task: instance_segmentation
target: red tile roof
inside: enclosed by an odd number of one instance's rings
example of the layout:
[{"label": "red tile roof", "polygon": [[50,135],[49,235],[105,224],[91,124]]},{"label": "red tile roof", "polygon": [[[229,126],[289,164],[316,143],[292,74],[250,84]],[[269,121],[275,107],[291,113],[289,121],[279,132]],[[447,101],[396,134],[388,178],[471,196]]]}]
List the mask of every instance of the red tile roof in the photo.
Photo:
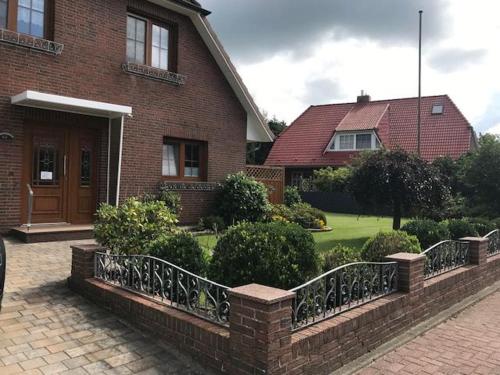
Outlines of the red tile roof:
[{"label": "red tile roof", "polygon": [[[277,139],[266,161],[265,165],[315,167],[332,165],[337,166],[348,164],[358,152],[324,152],[336,131],[343,130],[360,130],[375,129],[384,147],[388,149],[401,148],[409,152],[417,152],[417,98],[406,98],[370,102],[366,104],[351,103],[311,106],[288,127]],[[447,95],[422,97],[421,153],[423,158],[430,161],[440,156],[449,156],[456,159],[471,149],[474,135],[471,125]],[[444,113],[440,115],[431,115],[433,104],[444,104]]]}]

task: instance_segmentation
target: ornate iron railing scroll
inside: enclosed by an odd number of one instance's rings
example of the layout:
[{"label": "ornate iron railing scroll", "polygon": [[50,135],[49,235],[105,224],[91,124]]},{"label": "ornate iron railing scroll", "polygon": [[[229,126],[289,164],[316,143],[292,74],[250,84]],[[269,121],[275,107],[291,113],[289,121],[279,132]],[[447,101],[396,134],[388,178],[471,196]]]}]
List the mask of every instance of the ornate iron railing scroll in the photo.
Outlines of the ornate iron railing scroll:
[{"label": "ornate iron railing scroll", "polygon": [[194,274],[163,260],[151,256],[135,255],[117,255],[108,253],[98,252],[95,259],[95,277],[113,285],[126,289],[144,296],[167,304],[173,307],[221,325],[228,325],[230,307],[228,295],[228,287],[216,283]]},{"label": "ornate iron railing scroll", "polygon": [[297,293],[292,308],[292,329],[297,330],[311,325],[389,294],[397,291],[398,267],[397,262],[376,263],[360,262],[345,265],[332,270],[290,291]]},{"label": "ornate iron railing scroll", "polygon": [[485,236],[488,240],[488,248],[487,252],[488,256],[491,256],[496,255],[500,253],[500,230],[497,229],[492,231]]},{"label": "ornate iron railing scroll", "polygon": [[463,266],[469,264],[469,242],[446,240],[438,243],[432,246],[422,253],[426,256],[426,260],[424,268],[424,275],[425,279],[428,279]]}]

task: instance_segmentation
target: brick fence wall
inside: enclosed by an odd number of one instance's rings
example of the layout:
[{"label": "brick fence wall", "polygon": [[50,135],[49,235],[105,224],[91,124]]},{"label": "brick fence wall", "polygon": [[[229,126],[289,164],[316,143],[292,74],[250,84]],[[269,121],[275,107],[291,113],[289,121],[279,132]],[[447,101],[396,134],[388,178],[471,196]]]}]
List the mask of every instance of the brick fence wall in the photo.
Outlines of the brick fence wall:
[{"label": "brick fence wall", "polygon": [[188,352],[207,365],[223,373],[238,374],[327,374],[380,345],[408,328],[471,295],[500,279],[500,255],[487,258],[487,240],[480,238],[466,238],[470,242],[471,264],[424,281],[424,255],[402,253],[390,256],[389,260],[398,262],[399,272],[398,292],[381,298],[301,330],[291,332],[291,313],[294,293],[253,284],[230,290],[231,315],[228,327],[222,327],[94,279],[88,277],[93,272],[92,251],[88,248],[74,247],[72,275],[69,281],[73,289],[142,327],[150,330]]}]

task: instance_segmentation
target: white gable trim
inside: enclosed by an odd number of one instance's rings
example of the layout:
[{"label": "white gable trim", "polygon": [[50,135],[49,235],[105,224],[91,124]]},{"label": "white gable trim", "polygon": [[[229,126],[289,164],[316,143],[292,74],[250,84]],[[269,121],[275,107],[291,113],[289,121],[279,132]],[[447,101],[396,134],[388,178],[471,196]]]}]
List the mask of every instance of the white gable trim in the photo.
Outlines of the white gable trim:
[{"label": "white gable trim", "polygon": [[242,81],[210,26],[207,19],[198,12],[192,9],[187,8],[168,0],[148,0],[158,5],[189,17],[213,56],[237,97],[247,113],[247,142],[273,142],[274,136],[267,125],[263,117]]}]

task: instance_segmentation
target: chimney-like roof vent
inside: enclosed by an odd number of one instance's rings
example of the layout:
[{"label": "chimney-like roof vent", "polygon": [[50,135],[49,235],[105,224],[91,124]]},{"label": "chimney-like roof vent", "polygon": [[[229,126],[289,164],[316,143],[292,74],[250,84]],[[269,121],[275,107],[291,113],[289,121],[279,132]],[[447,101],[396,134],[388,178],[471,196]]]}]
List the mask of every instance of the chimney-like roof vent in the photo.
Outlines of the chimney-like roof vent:
[{"label": "chimney-like roof vent", "polygon": [[370,95],[366,94],[365,93],[363,89],[361,92],[361,95],[357,97],[357,103],[368,103],[372,100],[371,99]]}]

